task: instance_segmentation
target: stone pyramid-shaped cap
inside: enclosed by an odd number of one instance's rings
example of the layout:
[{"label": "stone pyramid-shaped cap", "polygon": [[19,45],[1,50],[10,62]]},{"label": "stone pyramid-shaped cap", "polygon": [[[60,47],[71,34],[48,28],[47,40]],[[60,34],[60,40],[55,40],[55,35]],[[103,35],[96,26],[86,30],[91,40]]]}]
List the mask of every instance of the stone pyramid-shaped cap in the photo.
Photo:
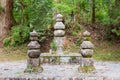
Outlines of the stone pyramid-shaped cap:
[{"label": "stone pyramid-shaped cap", "polygon": [[63,16],[62,14],[59,14],[55,17],[57,18],[56,21],[57,21],[60,22],[58,21],[62,22],[63,18],[62,20]]},{"label": "stone pyramid-shaped cap", "polygon": [[28,45],[27,47],[29,50],[32,49],[40,49],[40,44],[36,41],[31,41]]},{"label": "stone pyramid-shaped cap", "polygon": [[33,37],[38,37],[38,34],[34,29],[33,32],[30,32],[30,36]]},{"label": "stone pyramid-shaped cap", "polygon": [[84,49],[90,49],[94,48],[94,45],[89,41],[83,41],[81,45],[81,48]]},{"label": "stone pyramid-shaped cap", "polygon": [[89,37],[90,36],[90,32],[88,32],[87,29],[84,33],[83,31],[83,36],[88,36]]}]

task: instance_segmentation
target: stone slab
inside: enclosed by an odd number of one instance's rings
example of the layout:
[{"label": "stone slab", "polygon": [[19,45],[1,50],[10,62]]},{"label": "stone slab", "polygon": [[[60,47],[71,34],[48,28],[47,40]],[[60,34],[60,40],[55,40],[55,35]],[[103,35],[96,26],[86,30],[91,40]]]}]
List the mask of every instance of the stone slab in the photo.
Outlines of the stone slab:
[{"label": "stone slab", "polygon": [[27,62],[28,67],[29,65],[34,66],[39,66],[40,65],[40,61],[39,58],[29,58],[28,57]]}]

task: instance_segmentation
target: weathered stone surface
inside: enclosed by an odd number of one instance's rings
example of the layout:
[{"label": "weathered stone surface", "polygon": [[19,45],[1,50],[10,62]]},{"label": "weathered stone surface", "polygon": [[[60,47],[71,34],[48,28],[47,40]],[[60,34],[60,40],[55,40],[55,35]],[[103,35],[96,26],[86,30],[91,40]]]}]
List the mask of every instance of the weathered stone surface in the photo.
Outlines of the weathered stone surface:
[{"label": "weathered stone surface", "polygon": [[80,61],[80,66],[94,66],[94,62],[92,58],[81,58]]},{"label": "weathered stone surface", "polygon": [[90,36],[90,32],[86,31],[83,33],[83,35],[84,37],[89,36]]},{"label": "weathered stone surface", "polygon": [[30,32],[30,36],[35,37],[39,36],[38,35],[38,34],[35,30],[32,32]]},{"label": "weathered stone surface", "polygon": [[83,41],[80,47],[83,49],[90,49],[94,48],[94,45],[89,41]]},{"label": "weathered stone surface", "polygon": [[32,58],[39,58],[40,54],[40,50],[28,50],[28,52],[27,52],[29,57]]},{"label": "weathered stone surface", "polygon": [[33,41],[38,41],[38,37],[30,37],[30,40]]},{"label": "weathered stone surface", "polygon": [[56,22],[55,26],[54,24],[54,29],[56,30],[61,29],[65,29],[65,25],[61,22]]},{"label": "weathered stone surface", "polygon": [[58,37],[63,37],[65,35],[65,31],[63,30],[55,30],[54,33],[55,36]]},{"label": "weathered stone surface", "polygon": [[35,66],[33,67],[37,66],[35,67],[40,66],[40,63],[39,58],[28,58],[27,61],[28,67],[30,65],[31,66]]},{"label": "weathered stone surface", "polygon": [[80,52],[83,57],[92,57],[93,53],[93,50],[91,49],[82,49]]},{"label": "weathered stone surface", "polygon": [[40,47],[39,43],[36,41],[32,41],[28,44],[27,48],[28,46],[28,49],[39,49]]}]

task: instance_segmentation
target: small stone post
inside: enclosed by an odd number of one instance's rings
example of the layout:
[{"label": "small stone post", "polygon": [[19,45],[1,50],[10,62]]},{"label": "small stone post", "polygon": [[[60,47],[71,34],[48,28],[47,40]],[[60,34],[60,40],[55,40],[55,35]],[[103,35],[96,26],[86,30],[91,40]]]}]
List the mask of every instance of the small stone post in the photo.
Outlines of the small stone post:
[{"label": "small stone post", "polygon": [[62,45],[64,37],[65,33],[64,29],[65,31],[65,26],[62,22],[63,18],[62,20],[63,16],[60,14],[57,15],[56,24],[54,26],[54,38],[57,48],[56,53],[59,54],[63,54],[64,53],[63,50],[63,43]]},{"label": "small stone post", "polygon": [[[81,59],[80,63],[81,61],[80,66],[83,68],[81,69],[85,69],[87,71],[92,70],[93,70],[94,66],[94,62],[92,58],[94,50],[93,52],[94,45],[91,43],[90,39],[91,41],[90,32],[86,31],[83,33],[83,41],[81,45],[80,46],[80,50],[81,48],[80,52],[83,58],[81,58]],[[89,69],[87,70],[86,69]]]},{"label": "small stone post", "polygon": [[38,71],[42,69],[40,66],[40,62],[39,58],[40,54],[40,44],[38,42],[38,33],[35,31],[31,32],[30,33],[30,42],[27,47],[28,49],[27,53],[28,55],[27,63],[27,67],[26,71],[29,72],[34,72]]}]

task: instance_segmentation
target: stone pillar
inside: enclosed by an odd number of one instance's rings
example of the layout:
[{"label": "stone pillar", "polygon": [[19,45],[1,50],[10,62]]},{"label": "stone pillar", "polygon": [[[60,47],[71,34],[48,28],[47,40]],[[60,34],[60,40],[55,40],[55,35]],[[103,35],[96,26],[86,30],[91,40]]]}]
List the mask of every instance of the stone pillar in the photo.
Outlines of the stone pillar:
[{"label": "stone pillar", "polygon": [[41,71],[42,69],[42,67],[40,67],[40,62],[39,58],[40,54],[40,44],[38,42],[38,33],[35,31],[31,32],[30,33],[30,42],[27,47],[28,49],[27,53],[28,55],[27,63],[27,67],[26,71],[28,72],[32,72]]},{"label": "stone pillar", "polygon": [[60,14],[57,15],[56,24],[54,26],[54,38],[56,45],[57,48],[56,53],[61,55],[61,54],[65,53],[63,51],[63,42],[65,33],[64,29],[65,31],[65,26],[62,22],[63,18],[62,20],[63,16]]},{"label": "stone pillar", "polygon": [[87,31],[86,30],[83,34],[83,41],[81,45],[80,46],[80,52],[83,58],[81,58],[80,63],[80,67],[81,65],[82,69],[88,69],[88,71],[93,69],[94,67],[94,62],[92,58],[94,50],[93,52],[93,50],[94,46],[90,40],[91,40],[90,33]]}]

